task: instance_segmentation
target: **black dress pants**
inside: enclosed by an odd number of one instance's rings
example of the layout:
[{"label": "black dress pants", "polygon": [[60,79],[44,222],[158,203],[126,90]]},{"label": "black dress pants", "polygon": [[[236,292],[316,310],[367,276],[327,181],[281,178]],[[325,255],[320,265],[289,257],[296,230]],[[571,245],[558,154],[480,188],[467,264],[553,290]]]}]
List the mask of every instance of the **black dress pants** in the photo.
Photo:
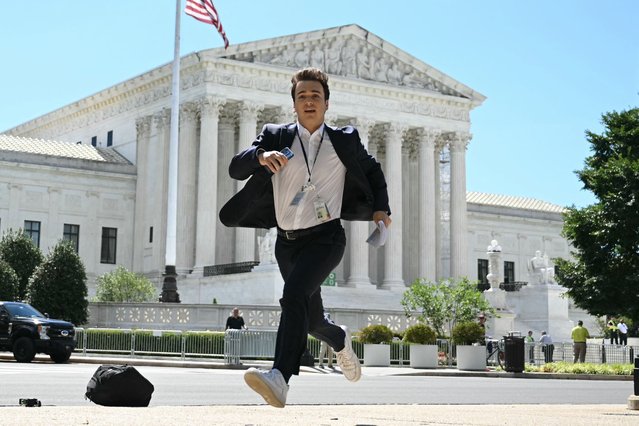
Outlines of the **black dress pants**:
[{"label": "black dress pants", "polygon": [[277,368],[282,374],[286,381],[294,374],[299,374],[300,359],[307,346],[307,335],[309,334],[328,343],[336,352],[344,348],[345,333],[342,329],[325,316],[321,295],[321,284],[340,262],[344,253],[346,240],[344,230],[339,219],[319,225],[317,231],[291,240],[278,235],[275,247],[275,254],[284,282],[283,295],[279,302],[282,310],[278,330],[273,368]]}]

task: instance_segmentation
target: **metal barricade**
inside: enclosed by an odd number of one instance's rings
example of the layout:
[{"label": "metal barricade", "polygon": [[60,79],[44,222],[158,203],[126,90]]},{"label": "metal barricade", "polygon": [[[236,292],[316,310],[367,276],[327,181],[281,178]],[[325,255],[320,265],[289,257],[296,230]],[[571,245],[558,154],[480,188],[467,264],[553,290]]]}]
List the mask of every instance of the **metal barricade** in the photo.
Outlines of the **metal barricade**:
[{"label": "metal barricade", "polygon": [[277,331],[273,330],[262,330],[258,331],[252,330],[234,330],[230,329],[225,332],[224,347],[224,356],[225,364],[232,365],[240,365],[242,358],[254,358],[272,359],[274,356]]}]

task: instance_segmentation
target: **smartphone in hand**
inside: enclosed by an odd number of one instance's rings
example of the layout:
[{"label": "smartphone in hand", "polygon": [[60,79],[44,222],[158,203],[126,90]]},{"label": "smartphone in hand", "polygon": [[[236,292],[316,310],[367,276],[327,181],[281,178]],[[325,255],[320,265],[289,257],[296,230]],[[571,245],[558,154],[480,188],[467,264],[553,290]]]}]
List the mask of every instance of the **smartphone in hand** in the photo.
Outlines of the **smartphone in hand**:
[{"label": "smartphone in hand", "polygon": [[290,148],[286,147],[280,151],[290,160],[294,155],[294,154]]}]

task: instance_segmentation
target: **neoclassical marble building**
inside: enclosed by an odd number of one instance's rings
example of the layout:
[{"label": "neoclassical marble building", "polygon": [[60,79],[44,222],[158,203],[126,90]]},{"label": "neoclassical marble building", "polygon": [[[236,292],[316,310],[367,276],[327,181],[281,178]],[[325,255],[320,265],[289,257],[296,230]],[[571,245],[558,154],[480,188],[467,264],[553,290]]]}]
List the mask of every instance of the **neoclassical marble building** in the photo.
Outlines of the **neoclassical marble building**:
[{"label": "neoclassical marble building", "polygon": [[[471,140],[470,110],[481,105],[486,97],[355,24],[191,53],[181,59],[180,139],[178,160],[177,272],[186,284],[205,280],[204,267],[259,259],[258,240],[267,230],[233,229],[222,226],[216,216],[223,203],[242,186],[229,178],[227,170],[232,155],[250,144],[265,122],[293,122],[290,75],[301,67],[316,66],[328,71],[331,92],[327,124],[357,126],[364,145],[381,161],[388,183],[393,223],[386,247],[371,249],[365,242],[372,225],[368,223],[345,223],[350,240],[342,265],[336,271],[336,288],[399,293],[418,276],[432,280],[451,276],[481,277],[487,246],[494,238],[504,247],[504,260],[512,263],[509,280],[526,281],[526,262],[539,249],[553,257],[568,255],[568,244],[560,237],[562,207],[532,200],[466,192],[466,149]],[[2,229],[21,226],[34,204],[26,202],[14,204],[22,185],[22,198],[30,191],[44,194],[39,215],[48,242],[63,237],[56,224],[84,220],[79,230],[80,250],[91,278],[118,264],[158,279],[164,270],[170,114],[171,64],[164,65],[6,131],[7,135],[76,143],[96,151],[112,151],[127,161],[126,170],[95,172],[82,165],[90,179],[66,177],[63,183],[57,177],[66,173],[64,166],[41,165],[47,172],[29,189],[20,182],[22,178],[4,172],[0,177],[0,215]],[[97,208],[122,219],[108,226],[117,228],[117,256],[114,263],[101,263],[99,227],[107,227],[103,221],[89,218]],[[79,208],[78,218],[64,217],[72,206]],[[0,158],[3,169],[22,167]],[[185,301],[203,302],[194,290]],[[55,156],[40,160],[59,163]],[[81,251],[92,246],[91,256]],[[54,193],[57,201],[46,201]]]}]

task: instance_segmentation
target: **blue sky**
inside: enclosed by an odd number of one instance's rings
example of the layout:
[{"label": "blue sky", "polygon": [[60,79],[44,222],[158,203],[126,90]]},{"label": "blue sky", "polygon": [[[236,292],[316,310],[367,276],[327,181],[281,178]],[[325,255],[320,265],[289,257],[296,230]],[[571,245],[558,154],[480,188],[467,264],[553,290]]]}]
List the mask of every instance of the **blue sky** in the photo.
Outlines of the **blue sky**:
[{"label": "blue sky", "polygon": [[[473,138],[467,152],[467,190],[537,198],[565,206],[574,204],[580,208],[595,201],[591,194],[582,190],[574,171],[581,168],[590,148],[584,137],[585,130],[601,132],[601,113],[639,106],[639,1],[630,0],[538,0],[534,1],[478,0],[397,0],[393,2],[376,0],[325,0],[318,2],[274,0],[213,0],[232,44],[355,23],[486,96],[487,100],[471,114]],[[35,0],[30,2],[0,1],[0,132],[173,60],[175,0],[115,0],[100,2],[73,0]],[[181,55],[223,45],[213,28],[182,14]]]}]

